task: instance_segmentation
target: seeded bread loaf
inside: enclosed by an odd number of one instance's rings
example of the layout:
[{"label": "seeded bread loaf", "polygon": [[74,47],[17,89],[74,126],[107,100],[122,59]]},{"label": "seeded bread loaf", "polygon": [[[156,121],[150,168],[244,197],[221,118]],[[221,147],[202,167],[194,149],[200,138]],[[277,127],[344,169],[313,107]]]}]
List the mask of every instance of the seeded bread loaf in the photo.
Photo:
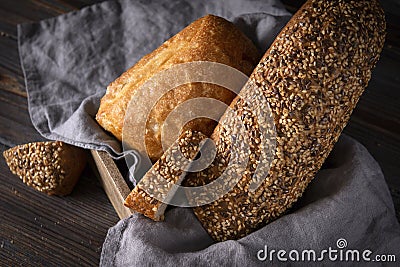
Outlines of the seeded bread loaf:
[{"label": "seeded bread loaf", "polygon": [[72,146],[59,141],[50,141],[46,142],[38,142],[21,145],[8,149],[2,153],[12,173],[20,177],[23,182],[37,190],[50,195],[68,195],[72,190],[79,178],[86,164],[87,154],[83,149]]},{"label": "seeded bread loaf", "polygon": [[[213,15],[208,15],[195,21],[151,53],[147,55],[108,86],[107,91],[100,104],[96,119],[101,126],[122,141],[122,134],[123,124],[128,104],[137,89],[157,73],[177,64],[198,61],[208,61],[221,63],[233,67],[249,76],[252,72],[260,57],[253,43],[231,23],[224,19]],[[146,123],[147,118],[143,118],[143,124],[146,124],[145,142],[147,151],[140,151],[139,146],[133,143],[129,144],[131,148],[135,148],[141,153],[147,153],[153,162],[157,161],[162,155],[161,134],[163,123],[171,111],[180,104],[191,98],[203,97],[216,99],[225,102],[228,106],[236,95],[231,91],[217,85],[205,83],[190,83],[176,88],[165,94],[155,105],[149,115],[149,119]],[[200,131],[207,135],[211,134],[216,125],[214,121],[204,118],[199,118],[188,123],[182,131],[190,129]],[[149,105],[147,97],[143,97],[134,105]]]},{"label": "seeded bread loaf", "polygon": [[[241,135],[249,135],[251,155],[246,169],[240,172],[240,179],[230,192],[212,203],[194,208],[195,214],[209,234],[217,241],[240,238],[258,229],[284,213],[302,194],[321,166],[333,147],[370,79],[372,69],[377,62],[384,43],[385,33],[385,23],[383,11],[377,0],[308,0],[281,32],[261,60],[253,72],[247,84],[230,106],[239,116],[230,116],[234,113],[225,113],[211,138],[216,142],[218,155],[228,161],[231,154],[233,137],[237,138]],[[254,106],[264,107],[269,103],[276,128],[276,145],[275,154],[268,173],[259,188],[252,192],[249,188],[260,154],[259,134],[254,112],[246,112],[247,105],[245,100],[254,101]],[[224,168],[217,168],[221,162],[215,162],[205,172],[189,175],[187,185],[197,186],[206,184],[220,176]],[[244,121],[246,132],[241,132],[235,128],[239,120]]]}]

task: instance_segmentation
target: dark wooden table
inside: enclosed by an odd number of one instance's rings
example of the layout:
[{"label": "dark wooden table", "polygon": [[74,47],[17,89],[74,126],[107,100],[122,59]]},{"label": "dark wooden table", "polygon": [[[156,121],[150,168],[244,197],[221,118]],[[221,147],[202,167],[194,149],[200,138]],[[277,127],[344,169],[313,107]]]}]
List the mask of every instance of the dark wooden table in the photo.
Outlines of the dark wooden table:
[{"label": "dark wooden table", "polygon": [[[108,229],[118,221],[118,217],[91,169],[87,168],[72,194],[67,197],[49,197],[25,186],[19,179],[10,173],[3,158],[0,156],[0,266],[25,265],[50,265],[59,266],[98,265],[102,244]],[[366,91],[344,132],[354,137],[366,146],[381,166],[393,197],[398,216],[400,209],[400,118],[400,25],[400,6],[394,2],[382,0],[387,13],[388,31],[386,44],[382,55],[369,86]],[[20,66],[17,47],[16,25],[20,23],[36,21],[78,9],[102,0],[0,0],[0,152],[15,145],[35,141],[43,140],[31,124],[27,108],[27,101],[22,72]],[[290,11],[294,11],[303,3],[284,0]]]}]

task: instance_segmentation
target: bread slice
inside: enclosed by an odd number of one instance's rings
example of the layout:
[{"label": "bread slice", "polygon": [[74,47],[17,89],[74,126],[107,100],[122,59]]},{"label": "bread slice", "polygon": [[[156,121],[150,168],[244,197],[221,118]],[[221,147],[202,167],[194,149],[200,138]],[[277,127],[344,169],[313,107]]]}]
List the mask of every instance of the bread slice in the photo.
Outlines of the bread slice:
[{"label": "bread slice", "polygon": [[[177,190],[175,186],[179,186],[186,175],[185,170],[195,158],[198,154],[200,150],[201,142],[207,138],[205,135],[199,132],[188,130],[181,135],[175,142],[152,167],[145,175],[131,192],[126,199],[124,205],[146,216],[155,221],[160,221],[164,219],[164,213],[169,202],[175,194]],[[186,158],[183,161],[182,156]]]},{"label": "bread slice", "polygon": [[[231,23],[224,19],[213,15],[208,15],[195,21],[151,53],[145,56],[108,86],[105,94],[101,101],[96,119],[102,127],[113,134],[117,139],[122,140],[122,134],[123,124],[129,102],[138,88],[156,74],[177,64],[198,61],[210,61],[224,64],[234,68],[249,76],[261,57],[253,43]],[[149,97],[144,97],[135,101],[137,106],[155,104],[149,116],[149,122],[145,116],[142,123],[146,125],[145,141],[146,145],[146,151],[138,151],[142,153],[147,153],[153,162],[157,161],[163,153],[161,142],[161,133],[163,124],[168,115],[180,104],[190,99],[200,97],[210,98],[219,100],[229,105],[236,94],[227,89],[214,84],[204,83],[190,83],[178,87],[168,92],[156,103],[149,103]],[[205,118],[199,118],[190,122],[183,128],[182,132],[190,129],[202,132],[209,136],[216,126],[216,122]],[[140,150],[138,144],[132,143],[129,148]]]},{"label": "bread slice", "polygon": [[21,145],[8,149],[2,153],[12,173],[20,177],[23,182],[37,190],[50,195],[69,195],[79,178],[86,164],[87,158],[87,154],[84,149],[69,145],[59,141],[49,141],[47,142],[38,142]]}]

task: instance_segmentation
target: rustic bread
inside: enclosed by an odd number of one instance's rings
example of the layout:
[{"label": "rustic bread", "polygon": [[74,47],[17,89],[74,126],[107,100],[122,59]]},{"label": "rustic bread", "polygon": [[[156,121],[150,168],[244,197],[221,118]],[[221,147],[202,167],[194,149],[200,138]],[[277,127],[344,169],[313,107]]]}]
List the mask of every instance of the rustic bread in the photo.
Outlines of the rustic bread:
[{"label": "rustic bread", "polygon": [[69,195],[79,178],[86,164],[87,158],[87,154],[84,149],[78,148],[64,143],[60,141],[49,141],[47,142],[38,142],[21,145],[8,149],[2,153],[12,173],[20,177],[23,182],[37,190],[52,195]]},{"label": "rustic bread", "polygon": [[[198,61],[208,61],[221,63],[233,67],[249,76],[260,58],[257,50],[250,40],[231,23],[222,18],[212,15],[208,15],[195,21],[151,53],[147,55],[108,86],[107,91],[101,102],[96,119],[101,126],[122,141],[123,122],[128,105],[135,91],[154,75],[176,64]],[[199,97],[213,98],[225,102],[228,106],[236,95],[232,92],[222,87],[212,84],[192,83],[180,86],[164,95],[153,108],[146,123],[147,118],[143,118],[146,128],[145,141],[147,153],[153,162],[157,161],[162,155],[161,134],[163,123],[170,112],[178,105],[189,99]],[[217,124],[213,121],[202,117],[187,124],[182,132],[188,129],[198,130],[207,135],[211,134]],[[137,101],[136,105],[149,105],[148,98],[144,97]],[[139,149],[133,142],[129,147]],[[138,151],[145,154],[146,151]]]},{"label": "rustic bread", "polygon": [[[251,155],[247,169],[241,173],[241,179],[230,192],[212,203],[194,208],[197,217],[211,236],[218,241],[240,238],[256,230],[284,213],[302,194],[329,154],[343,129],[347,123],[354,108],[370,79],[372,69],[377,62],[384,43],[385,35],[385,26],[384,13],[377,0],[362,0],[358,1],[340,0],[335,1],[309,0],[293,17],[265,54],[253,72],[247,84],[231,104],[231,108],[245,117],[233,117],[228,114],[224,115],[212,136],[217,145],[217,152],[229,161],[232,133],[238,135],[246,133],[234,133],[237,120],[243,120],[250,136],[258,136],[253,112],[242,113],[246,108],[246,100],[253,99],[256,106],[270,105],[277,133],[275,155],[267,176],[259,188],[252,193],[249,189],[254,169],[259,162],[260,146],[255,137],[250,140]],[[187,184],[200,185],[208,183],[217,177],[223,169],[215,168],[221,162],[215,162],[207,171],[188,176]]]}]

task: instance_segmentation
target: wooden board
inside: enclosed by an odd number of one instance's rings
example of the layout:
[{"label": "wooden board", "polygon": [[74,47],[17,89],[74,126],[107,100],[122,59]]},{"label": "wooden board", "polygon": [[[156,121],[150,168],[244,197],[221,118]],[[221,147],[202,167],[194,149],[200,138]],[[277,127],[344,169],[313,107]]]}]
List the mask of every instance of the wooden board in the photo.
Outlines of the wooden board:
[{"label": "wooden board", "polygon": [[130,190],[113,159],[105,152],[101,151],[91,150],[91,153],[98,170],[99,174],[99,179],[106,193],[118,215],[122,219],[127,217],[131,215],[133,211],[123,205],[125,199],[130,192]]}]

